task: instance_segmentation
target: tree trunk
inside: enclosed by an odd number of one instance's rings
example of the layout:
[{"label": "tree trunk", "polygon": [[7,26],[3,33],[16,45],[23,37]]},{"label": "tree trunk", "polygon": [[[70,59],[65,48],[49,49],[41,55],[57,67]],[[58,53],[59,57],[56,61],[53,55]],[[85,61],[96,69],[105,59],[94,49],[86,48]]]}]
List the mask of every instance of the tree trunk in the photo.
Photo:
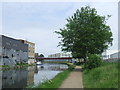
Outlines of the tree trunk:
[{"label": "tree trunk", "polygon": [[80,58],[78,58],[79,63],[80,62]]},{"label": "tree trunk", "polygon": [[84,63],[86,63],[86,57],[84,57]]}]

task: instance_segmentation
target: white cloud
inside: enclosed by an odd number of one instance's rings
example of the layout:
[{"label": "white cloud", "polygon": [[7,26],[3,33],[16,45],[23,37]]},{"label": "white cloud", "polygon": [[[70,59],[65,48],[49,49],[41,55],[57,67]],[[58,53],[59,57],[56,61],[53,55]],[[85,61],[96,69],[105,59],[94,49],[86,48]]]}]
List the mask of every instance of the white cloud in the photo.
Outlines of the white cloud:
[{"label": "white cloud", "polygon": [[0,3],[0,34],[2,34],[2,3]]},{"label": "white cloud", "polygon": [[12,37],[26,39],[35,43],[36,45],[36,52],[42,53],[46,55],[46,56],[53,53],[60,52],[60,47],[55,47],[57,46],[60,39],[58,39],[58,35],[57,35],[53,33],[55,30],[59,30],[59,28],[63,28],[66,22],[66,20],[65,19],[72,15],[76,10],[82,6],[87,5],[89,5],[96,8],[99,14],[104,15],[112,14],[112,16],[110,20],[108,22],[109,26],[110,24],[111,26],[115,40],[114,41],[114,45],[112,49],[113,50],[115,51],[117,48],[116,49],[117,35],[117,23],[114,21],[118,20],[116,19],[117,15],[117,11],[115,11],[116,7],[114,3],[113,4],[103,3],[98,3],[88,2],[86,3],[17,3],[4,3],[5,7],[3,10],[4,10],[4,15],[3,19],[4,23],[3,28],[4,26],[4,34]]},{"label": "white cloud", "polygon": [[3,2],[118,2],[120,0],[0,0]]}]

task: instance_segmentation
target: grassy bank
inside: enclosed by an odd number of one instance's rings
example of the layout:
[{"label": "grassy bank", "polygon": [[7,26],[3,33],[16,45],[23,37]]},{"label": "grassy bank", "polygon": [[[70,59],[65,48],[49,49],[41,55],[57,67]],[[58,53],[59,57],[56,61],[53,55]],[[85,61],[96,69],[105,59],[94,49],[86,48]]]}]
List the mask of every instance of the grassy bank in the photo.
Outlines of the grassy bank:
[{"label": "grassy bank", "polygon": [[39,86],[35,88],[53,88],[51,89],[55,88],[59,88],[62,83],[68,76],[70,72],[74,69],[75,65],[71,64],[68,64],[69,68],[66,70],[60,73],[52,79],[40,85],[37,85]]},{"label": "grassy bank", "polygon": [[83,80],[84,88],[118,88],[118,63],[104,63],[103,65],[99,67],[88,71],[84,71],[83,74]]},{"label": "grassy bank", "polygon": [[0,69],[3,70],[16,69],[18,69],[23,67],[32,66],[36,64],[17,64],[13,66],[5,65],[0,66]]}]

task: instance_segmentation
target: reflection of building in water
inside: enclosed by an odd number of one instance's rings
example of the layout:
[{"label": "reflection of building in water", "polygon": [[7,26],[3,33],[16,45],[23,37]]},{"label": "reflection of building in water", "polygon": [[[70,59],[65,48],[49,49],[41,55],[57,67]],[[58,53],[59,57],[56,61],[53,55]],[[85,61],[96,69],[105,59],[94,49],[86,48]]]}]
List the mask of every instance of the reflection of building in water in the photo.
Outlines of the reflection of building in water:
[{"label": "reflection of building in water", "polygon": [[24,68],[25,69],[13,70],[3,71],[2,74],[2,88],[25,88],[27,85],[27,74],[28,74],[26,69]]},{"label": "reflection of building in water", "polygon": [[5,35],[0,35],[0,39],[2,43],[1,45],[0,43],[0,63],[2,59],[4,61],[0,64],[5,65],[15,65],[17,63],[26,63],[28,59],[28,45],[26,44],[21,43],[20,41],[9,37],[3,36]]},{"label": "reflection of building in water", "polygon": [[48,69],[50,70],[59,71],[68,69],[68,66],[66,65],[52,65],[54,66],[49,66]]},{"label": "reflection of building in water", "polygon": [[34,73],[35,67],[33,66],[29,67],[28,68],[28,72],[27,81],[27,85],[31,85],[34,84]]},{"label": "reflection of building in water", "polygon": [[38,73],[38,69],[36,64],[35,68],[35,72],[33,73]]}]

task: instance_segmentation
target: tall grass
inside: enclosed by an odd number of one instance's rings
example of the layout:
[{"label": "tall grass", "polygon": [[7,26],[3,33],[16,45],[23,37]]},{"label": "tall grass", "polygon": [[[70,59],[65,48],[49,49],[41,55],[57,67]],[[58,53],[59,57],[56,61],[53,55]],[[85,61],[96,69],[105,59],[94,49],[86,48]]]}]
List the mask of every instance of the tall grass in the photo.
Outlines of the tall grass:
[{"label": "tall grass", "polygon": [[118,63],[105,63],[101,66],[88,71],[84,71],[83,74],[83,80],[84,88],[118,88]]}]

